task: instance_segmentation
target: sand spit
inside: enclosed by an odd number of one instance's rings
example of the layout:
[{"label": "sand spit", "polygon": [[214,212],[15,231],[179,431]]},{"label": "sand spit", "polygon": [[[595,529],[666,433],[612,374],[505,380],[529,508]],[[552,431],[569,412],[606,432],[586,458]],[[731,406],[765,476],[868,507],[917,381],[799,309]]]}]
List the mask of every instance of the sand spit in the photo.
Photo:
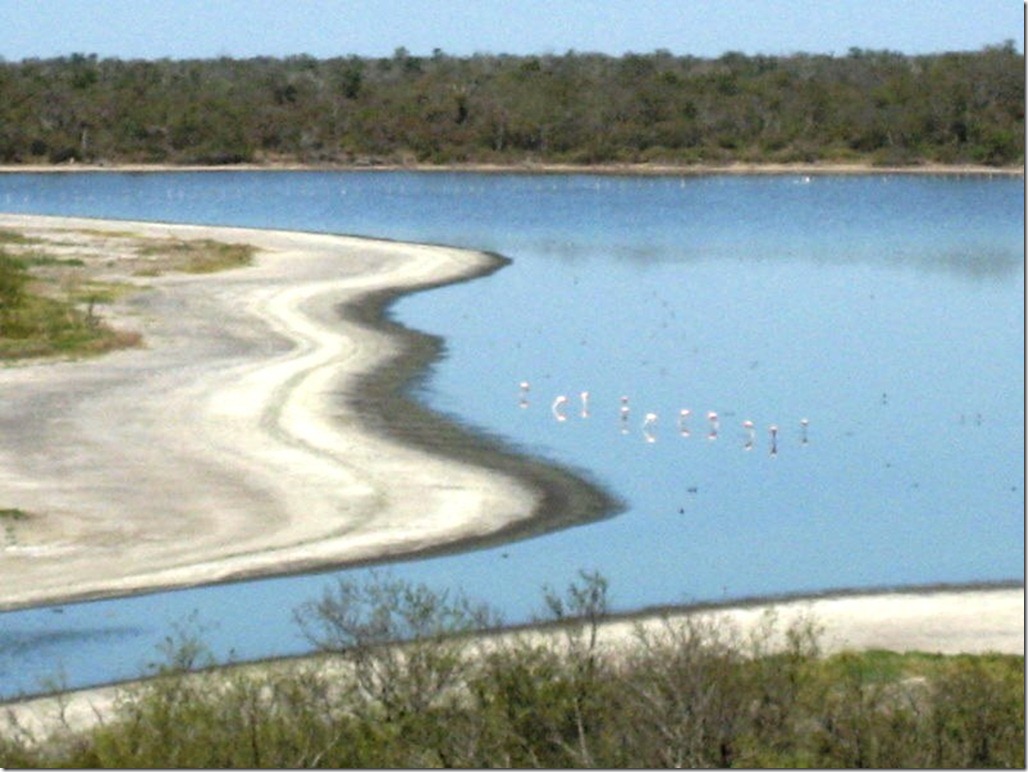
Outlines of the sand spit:
[{"label": "sand spit", "polygon": [[[0,226],[64,248],[101,250],[107,279],[134,282],[141,287],[104,314],[120,325],[142,332],[145,346],[87,360],[14,364],[0,367],[0,507],[30,514],[12,526],[0,546],[0,609],[316,569],[425,550],[540,526],[537,514],[592,518],[611,509],[604,495],[568,474],[506,454],[387,393],[432,352],[416,348],[421,336],[375,318],[386,301],[397,293],[486,274],[503,263],[497,257],[465,250],[317,234],[0,214]],[[137,239],[202,239],[253,244],[260,250],[254,266],[210,275],[167,274],[154,277],[126,274],[124,243]],[[406,441],[404,425],[413,424],[414,443]]]}]

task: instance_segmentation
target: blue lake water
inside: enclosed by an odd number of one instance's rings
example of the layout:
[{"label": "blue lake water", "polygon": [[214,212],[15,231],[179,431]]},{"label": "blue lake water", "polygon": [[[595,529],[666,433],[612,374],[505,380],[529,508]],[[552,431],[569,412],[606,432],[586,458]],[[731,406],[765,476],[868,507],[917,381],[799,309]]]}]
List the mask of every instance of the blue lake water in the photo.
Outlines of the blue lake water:
[{"label": "blue lake water", "polygon": [[[626,501],[626,510],[613,519],[491,549],[391,565],[391,574],[487,600],[514,623],[540,610],[542,586],[565,587],[584,568],[607,576],[616,608],[832,589],[1024,579],[1024,189],[1022,178],[871,176],[639,178],[579,176],[374,173],[222,173],[212,174],[0,175],[0,210],[326,231],[466,246],[505,254],[514,263],[488,278],[406,297],[391,312],[406,325],[444,336],[447,352],[418,391],[427,404],[530,452],[573,467]],[[0,696],[38,688],[46,677],[74,686],[137,676],[176,624],[196,624],[218,655],[250,658],[305,650],[290,613],[338,575],[362,574],[365,569],[0,614]],[[588,418],[582,418],[581,391],[589,391]]]}]

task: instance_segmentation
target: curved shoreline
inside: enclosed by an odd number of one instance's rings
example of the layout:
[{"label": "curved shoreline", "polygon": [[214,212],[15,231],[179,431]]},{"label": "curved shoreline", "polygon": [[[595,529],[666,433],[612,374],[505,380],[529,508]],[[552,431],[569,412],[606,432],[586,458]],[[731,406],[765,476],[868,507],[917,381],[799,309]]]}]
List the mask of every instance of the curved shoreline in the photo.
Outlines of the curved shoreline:
[{"label": "curved shoreline", "polygon": [[[387,317],[391,305],[405,295],[457,282],[431,282],[411,291],[382,290],[340,307],[341,317],[357,324],[383,330],[402,341],[402,353],[396,359],[362,375],[354,392],[347,397],[349,406],[382,433],[431,453],[524,480],[541,493],[533,517],[512,522],[491,533],[449,544],[435,545],[403,556],[443,554],[520,539],[613,516],[624,509],[625,503],[586,478],[586,473],[516,452],[501,439],[466,425],[458,419],[440,414],[408,394],[408,387],[441,357],[444,341],[440,337],[410,328]],[[494,262],[492,267],[483,272],[456,281],[470,281],[501,269],[510,262],[507,258],[486,253]]]},{"label": "curved shoreline", "polygon": [[[467,250],[319,234],[72,218],[2,215],[0,227],[58,233],[66,240],[87,233],[109,241],[127,230],[151,238],[205,238],[252,243],[260,250],[256,266],[224,274],[153,279],[135,302],[150,329],[144,332],[144,348],[81,362],[28,363],[0,369],[10,405],[0,424],[20,431],[0,433],[0,472],[8,498],[1,505],[34,513],[50,530],[35,544],[5,545],[0,554],[10,579],[0,591],[0,608],[11,609],[338,568],[490,543],[603,517],[619,503],[570,471],[516,454],[496,440],[473,433],[404,396],[404,386],[437,356],[440,342],[387,319],[388,304],[403,294],[490,273],[505,264],[501,258]],[[46,493],[52,487],[64,489],[56,504]],[[129,429],[111,419],[123,415]],[[76,453],[79,443],[94,449]]]}]

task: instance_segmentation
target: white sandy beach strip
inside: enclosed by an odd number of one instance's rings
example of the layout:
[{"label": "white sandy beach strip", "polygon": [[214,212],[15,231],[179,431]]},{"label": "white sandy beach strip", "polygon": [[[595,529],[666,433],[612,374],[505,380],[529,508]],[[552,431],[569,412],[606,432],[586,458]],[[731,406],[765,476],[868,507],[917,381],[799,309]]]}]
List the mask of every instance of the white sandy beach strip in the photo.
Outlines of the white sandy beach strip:
[{"label": "white sandy beach strip", "polygon": [[[809,619],[820,630],[819,641],[824,653],[852,650],[881,649],[900,652],[919,651],[944,654],[983,653],[1024,654],[1024,586],[1012,587],[895,591],[791,599],[721,608],[698,612],[714,620],[722,620],[741,631],[755,630],[766,620],[768,612],[772,612],[775,620],[774,629],[781,632],[793,624]],[[605,634],[611,643],[618,645],[634,634],[636,621],[620,621],[609,624]],[[653,625],[664,615],[672,624],[693,611],[685,609],[644,617],[645,624]]]}]

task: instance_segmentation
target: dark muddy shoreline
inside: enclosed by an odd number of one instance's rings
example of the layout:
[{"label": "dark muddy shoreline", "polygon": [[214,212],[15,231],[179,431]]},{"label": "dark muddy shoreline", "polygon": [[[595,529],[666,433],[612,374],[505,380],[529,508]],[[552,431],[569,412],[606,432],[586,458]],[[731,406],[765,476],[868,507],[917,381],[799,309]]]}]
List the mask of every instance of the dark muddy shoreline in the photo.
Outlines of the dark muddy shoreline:
[{"label": "dark muddy shoreline", "polygon": [[[384,290],[362,296],[360,300],[342,305],[337,309],[343,320],[390,335],[400,343],[401,352],[371,372],[361,376],[355,393],[346,400],[365,425],[374,431],[439,456],[518,478],[539,492],[540,498],[531,516],[506,526],[489,535],[469,538],[389,557],[388,561],[444,554],[494,546],[600,520],[623,512],[627,504],[589,478],[586,473],[520,453],[500,438],[460,423],[459,419],[436,412],[419,401],[411,393],[444,355],[444,338],[412,329],[390,318],[389,310],[402,296],[487,276],[509,265],[510,259],[490,253],[486,267],[456,281],[427,282],[412,288]],[[359,564],[387,562],[383,560],[366,560]]]}]

